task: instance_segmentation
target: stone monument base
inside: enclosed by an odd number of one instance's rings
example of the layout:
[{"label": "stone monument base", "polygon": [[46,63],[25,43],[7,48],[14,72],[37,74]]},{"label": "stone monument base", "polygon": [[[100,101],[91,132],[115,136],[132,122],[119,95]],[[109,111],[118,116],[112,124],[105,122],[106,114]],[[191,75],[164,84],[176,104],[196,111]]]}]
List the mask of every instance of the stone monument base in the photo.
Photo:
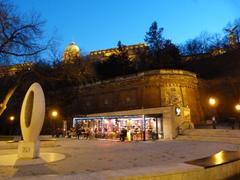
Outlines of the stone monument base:
[{"label": "stone monument base", "polygon": [[[18,154],[14,154],[0,155],[0,169],[1,167],[2,166],[11,166],[15,167],[22,166],[37,165],[42,164],[46,164],[59,161],[64,159],[67,157],[63,154],[57,153],[53,153],[49,152],[47,153],[40,153],[39,158],[32,159],[28,158],[23,158],[19,159]],[[0,178],[1,180],[1,176]]]},{"label": "stone monument base", "polygon": [[38,158],[39,156],[40,142],[39,140],[35,142],[32,142],[20,141],[18,145],[18,158],[29,158],[33,159],[34,158]]}]

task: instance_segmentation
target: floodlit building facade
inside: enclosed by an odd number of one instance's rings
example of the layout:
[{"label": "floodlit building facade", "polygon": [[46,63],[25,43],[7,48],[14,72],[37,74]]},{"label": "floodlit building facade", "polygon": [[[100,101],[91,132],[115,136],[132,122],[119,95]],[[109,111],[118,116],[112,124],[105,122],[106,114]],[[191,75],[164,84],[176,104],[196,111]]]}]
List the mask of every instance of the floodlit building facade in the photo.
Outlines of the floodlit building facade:
[{"label": "floodlit building facade", "polygon": [[[114,139],[119,138],[122,129],[126,129],[128,141],[133,140],[163,139],[173,139],[185,128],[192,128],[194,123],[199,121],[203,116],[199,99],[198,84],[198,80],[195,74],[187,71],[179,70],[166,70],[158,70],[140,73],[133,75],[124,76],[109,80],[96,82],[78,87],[75,92],[76,100],[73,102],[78,109],[79,114],[73,118],[73,127],[79,127],[90,129],[96,137],[103,138],[109,138]],[[72,43],[65,49],[63,57],[63,63],[71,63],[75,59],[80,57],[79,49],[76,44]],[[89,52],[89,57],[99,60],[105,60],[111,55],[119,53],[117,48]],[[138,45],[124,46],[128,53],[130,60],[136,58],[137,52],[146,52],[148,47],[144,44],[136,44]]]},{"label": "floodlit building facade", "polygon": [[[132,60],[134,60],[136,58],[137,54],[143,53],[147,51],[148,50],[148,46],[146,44],[142,43],[140,44],[136,44],[127,46],[123,46],[122,48],[127,51],[129,59]],[[119,49],[117,48],[111,48],[109,49],[99,50],[95,51],[91,51],[89,55],[93,58],[96,59],[101,60],[105,60],[110,56],[115,54],[115,55],[119,53]]]},{"label": "floodlit building facade", "polygon": [[73,119],[73,126],[75,126],[79,123],[92,129],[98,137],[111,138],[118,136],[122,128],[126,128],[133,136],[128,136],[129,139],[146,140],[151,139],[151,135],[153,132],[155,138],[171,139],[175,138],[182,129],[193,127],[193,122],[198,122],[201,118],[201,106],[199,101],[198,82],[195,74],[187,71],[179,70],[156,70],[154,71],[145,72],[134,75],[131,75],[85,85],[78,88],[76,95],[77,98],[75,103],[78,104],[80,114],[75,116]]}]

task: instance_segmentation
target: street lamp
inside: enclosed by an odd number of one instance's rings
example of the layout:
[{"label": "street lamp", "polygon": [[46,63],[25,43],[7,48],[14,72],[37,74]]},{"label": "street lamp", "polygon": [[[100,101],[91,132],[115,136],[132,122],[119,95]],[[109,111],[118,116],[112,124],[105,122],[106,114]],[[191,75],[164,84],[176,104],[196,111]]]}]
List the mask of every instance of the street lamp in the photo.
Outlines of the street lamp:
[{"label": "street lamp", "polygon": [[14,121],[15,117],[14,116],[10,116],[9,119],[10,121]]},{"label": "street lamp", "polygon": [[58,112],[55,110],[53,110],[51,114],[52,116],[52,117],[56,118],[58,116]]},{"label": "street lamp", "polygon": [[213,113],[212,114],[212,121],[213,129],[216,129],[216,119],[214,111],[214,107],[216,106],[216,99],[212,97],[210,97],[208,103],[209,101],[209,103],[212,108]]},{"label": "street lamp", "polygon": [[240,110],[240,104],[236,104],[235,107],[235,109],[237,112],[238,113],[237,118],[239,125],[239,130],[240,128],[240,116],[239,118],[240,114],[239,116]]},{"label": "street lamp", "polygon": [[216,104],[216,99],[212,97],[209,98],[209,103],[211,106],[215,106]]},{"label": "street lamp", "polygon": [[12,136],[13,132],[13,122],[15,119],[15,117],[13,115],[9,117],[9,119],[11,123],[10,133]]},{"label": "street lamp", "polygon": [[58,115],[58,111],[57,110],[53,110],[51,111],[52,121],[52,137],[54,137],[55,133],[55,129],[56,129],[54,120],[54,118],[55,120]]},{"label": "street lamp", "polygon": [[239,112],[240,112],[240,104],[236,104],[235,107],[236,111]]}]

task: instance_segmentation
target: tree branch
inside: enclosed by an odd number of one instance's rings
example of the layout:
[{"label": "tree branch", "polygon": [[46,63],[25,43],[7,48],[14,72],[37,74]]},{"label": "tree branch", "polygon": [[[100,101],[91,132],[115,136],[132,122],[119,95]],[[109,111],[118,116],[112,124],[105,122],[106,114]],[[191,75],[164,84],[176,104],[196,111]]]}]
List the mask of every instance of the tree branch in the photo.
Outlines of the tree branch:
[{"label": "tree branch", "polygon": [[37,54],[47,49],[47,46],[39,50],[29,53],[21,53],[13,52],[2,50],[0,50],[0,53],[11,55],[19,57],[22,56],[32,56]]}]

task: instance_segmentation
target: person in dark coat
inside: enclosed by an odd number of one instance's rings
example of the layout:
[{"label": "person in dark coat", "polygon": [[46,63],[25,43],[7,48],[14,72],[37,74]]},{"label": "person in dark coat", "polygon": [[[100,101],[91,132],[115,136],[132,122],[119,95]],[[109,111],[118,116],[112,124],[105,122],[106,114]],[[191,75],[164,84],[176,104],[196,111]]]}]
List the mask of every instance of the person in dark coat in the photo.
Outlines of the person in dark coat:
[{"label": "person in dark coat", "polygon": [[81,129],[79,127],[77,130],[77,136],[78,140],[79,140],[82,133]]},{"label": "person in dark coat", "polygon": [[214,115],[212,118],[212,121],[213,129],[216,129],[216,119]]},{"label": "person in dark coat", "polygon": [[122,128],[120,135],[120,141],[124,142],[127,135],[127,130],[124,128]]}]

